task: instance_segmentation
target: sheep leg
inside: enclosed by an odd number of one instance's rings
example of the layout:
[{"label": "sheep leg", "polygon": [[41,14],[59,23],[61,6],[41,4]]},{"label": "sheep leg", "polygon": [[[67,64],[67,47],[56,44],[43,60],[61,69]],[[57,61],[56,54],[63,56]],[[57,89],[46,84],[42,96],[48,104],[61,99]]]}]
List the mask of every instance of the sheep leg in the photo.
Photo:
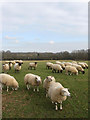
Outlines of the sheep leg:
[{"label": "sheep leg", "polygon": [[55,110],[58,110],[58,107],[56,102],[55,105]]},{"label": "sheep leg", "polygon": [[52,100],[52,105],[54,103]]},{"label": "sheep leg", "polygon": [[47,99],[48,95],[46,92],[46,97]]},{"label": "sheep leg", "polygon": [[7,85],[7,93],[8,91],[9,85],[8,87]]},{"label": "sheep leg", "polygon": [[35,88],[33,90],[35,93]]},{"label": "sheep leg", "polygon": [[27,83],[27,88],[29,91],[29,85]]},{"label": "sheep leg", "polygon": [[62,102],[60,102],[60,110],[62,110]]},{"label": "sheep leg", "polygon": [[39,92],[39,88],[37,86],[37,92]]},{"label": "sheep leg", "polygon": [[58,72],[59,74],[59,69]]}]

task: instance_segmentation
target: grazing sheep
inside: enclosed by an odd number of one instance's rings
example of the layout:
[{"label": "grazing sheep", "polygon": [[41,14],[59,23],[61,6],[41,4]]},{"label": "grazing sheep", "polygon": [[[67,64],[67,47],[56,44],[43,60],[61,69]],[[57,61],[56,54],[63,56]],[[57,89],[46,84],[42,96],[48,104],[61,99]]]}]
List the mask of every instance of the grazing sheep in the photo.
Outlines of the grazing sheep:
[{"label": "grazing sheep", "polygon": [[46,70],[47,68],[50,69],[48,68],[52,69],[52,67],[53,63],[49,62],[47,62],[46,65]]},{"label": "grazing sheep", "polygon": [[70,62],[65,62],[64,65],[66,66],[70,66],[68,65],[72,66],[72,63]]},{"label": "grazing sheep", "polygon": [[7,64],[3,64],[2,67],[4,71],[4,73],[7,73],[9,70],[9,65]]},{"label": "grazing sheep", "polygon": [[29,69],[32,68],[30,69],[34,68],[34,70],[35,70],[37,66],[37,62],[33,62],[35,63],[29,63],[29,65],[28,69]]},{"label": "grazing sheep", "polygon": [[81,65],[84,70],[85,68],[85,64],[81,62],[79,62],[78,65]]},{"label": "grazing sheep", "polygon": [[81,62],[86,66],[84,67],[88,69],[88,64],[84,62]]},{"label": "grazing sheep", "polygon": [[57,70],[58,74],[60,71],[62,73],[63,70],[61,66],[57,64],[53,64],[52,67],[52,72],[56,71],[55,72],[55,74]]},{"label": "grazing sheep", "polygon": [[[29,90],[30,86],[30,85],[35,87],[36,86],[37,87],[37,91],[39,91],[38,85],[39,87],[42,83],[40,76],[29,73],[30,74],[26,74],[24,78],[24,81],[26,85],[28,90]],[[35,88],[32,90],[35,91]]]},{"label": "grazing sheep", "polygon": [[9,70],[11,70],[12,66],[12,62],[7,63],[9,64]]},{"label": "grazing sheep", "polygon": [[77,62],[76,61],[72,61],[73,64],[77,64]]},{"label": "grazing sheep", "polygon": [[13,90],[17,90],[19,86],[18,83],[14,77],[4,73],[2,74],[0,74],[0,82],[2,85],[6,85],[7,87],[7,93],[10,86],[11,87],[12,87]]},{"label": "grazing sheep", "polygon": [[15,71],[16,73],[16,71],[20,71],[21,69],[21,63],[15,63],[14,67]]},{"label": "grazing sheep", "polygon": [[53,82],[54,81],[55,83],[55,78],[52,76],[47,76],[44,81],[43,84],[43,88],[45,88],[46,92],[46,98],[47,96],[47,92],[52,81]]},{"label": "grazing sheep", "polygon": [[10,61],[5,61],[5,64],[8,64],[9,62]]},{"label": "grazing sheep", "polygon": [[59,64],[63,69],[64,70],[65,69],[65,65],[62,63],[58,61],[56,61],[56,64]]},{"label": "grazing sheep", "polygon": [[52,102],[53,103],[55,103],[55,110],[58,110],[58,107],[57,105],[59,102],[60,106],[60,110],[62,110],[62,102],[66,100],[68,95],[69,97],[70,95],[70,91],[69,93],[68,88],[64,88],[59,82],[52,82],[54,83],[50,84],[50,86],[48,90],[48,95]]},{"label": "grazing sheep", "polygon": [[15,63],[15,59],[14,61],[11,61],[14,66],[16,62]]},{"label": "grazing sheep", "polygon": [[70,75],[74,74],[78,75],[78,69],[77,71],[76,67],[72,66],[66,66],[65,69],[67,76],[69,71],[71,74]]},{"label": "grazing sheep", "polygon": [[75,68],[79,71],[77,72],[81,71],[84,75],[85,72],[83,68],[82,69],[81,65],[76,64],[72,64],[72,66],[77,67]]}]

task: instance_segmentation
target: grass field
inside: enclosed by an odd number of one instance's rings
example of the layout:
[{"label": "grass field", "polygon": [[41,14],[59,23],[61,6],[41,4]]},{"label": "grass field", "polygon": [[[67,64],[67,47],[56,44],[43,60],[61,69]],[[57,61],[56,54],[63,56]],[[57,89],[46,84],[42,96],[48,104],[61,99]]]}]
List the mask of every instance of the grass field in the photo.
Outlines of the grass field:
[{"label": "grass field", "polygon": [[[83,74],[79,74],[78,76],[74,75],[69,75],[67,76],[64,70],[62,74],[60,73],[52,73],[51,70],[46,70],[46,69],[45,65],[46,61],[40,61],[38,62],[38,66],[36,70],[30,70],[26,69],[28,68],[29,61],[26,62],[25,61],[20,72],[16,74],[14,70],[13,67],[11,71],[9,71],[9,74],[14,76],[19,83],[20,88],[16,91],[12,91],[11,88],[8,93],[7,93],[5,89],[3,90],[2,97],[2,107],[3,115],[2,113],[3,118],[43,118],[87,118],[88,116],[88,71],[86,68],[84,76]],[[24,83],[24,75],[28,73],[33,73],[41,76],[42,80],[44,80],[46,76],[51,75],[55,77],[56,79],[56,81],[60,82],[63,86],[69,88],[70,94],[71,92],[71,97],[68,97],[66,101],[63,102],[63,109],[64,110],[60,111],[61,110],[55,111],[55,107],[54,104],[51,103],[50,99],[45,97],[45,91],[42,86],[41,84],[40,89],[40,91],[38,92],[33,92],[33,88],[31,87],[30,91],[26,90],[26,87]],[[52,61],[53,63],[56,61]]]}]

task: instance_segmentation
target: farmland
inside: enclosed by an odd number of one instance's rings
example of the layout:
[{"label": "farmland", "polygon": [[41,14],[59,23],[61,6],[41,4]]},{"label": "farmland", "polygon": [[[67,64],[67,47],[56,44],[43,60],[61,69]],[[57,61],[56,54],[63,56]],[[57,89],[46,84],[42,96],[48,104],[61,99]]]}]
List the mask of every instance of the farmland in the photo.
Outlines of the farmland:
[{"label": "farmland", "polygon": [[[64,70],[63,73],[52,73],[52,71],[51,70],[47,70],[45,65],[46,63],[46,61],[38,61],[38,66],[36,70],[28,70],[28,65],[30,61],[24,61],[24,63],[20,72],[16,73],[15,72],[13,66],[12,69],[7,73],[15,77],[18,82],[20,87],[19,88],[17,91],[12,91],[10,88],[8,94],[4,87],[2,97],[2,114],[3,118],[43,118],[87,118],[88,116],[88,69],[85,69],[85,74],[80,73],[78,76],[74,75],[66,75]],[[71,96],[67,98],[68,99],[64,102],[63,103],[63,109],[64,110],[60,111],[61,110],[55,111],[55,107],[54,104],[51,103],[50,99],[45,97],[45,89],[44,91],[42,84],[40,87],[40,91],[38,92],[33,92],[33,88],[32,86],[30,90],[27,90],[25,85],[24,82],[24,77],[26,73],[31,73],[36,74],[41,76],[43,82],[46,76],[50,75],[55,77],[56,79],[56,81],[60,82],[63,86],[69,88],[69,90],[71,94]],[[56,62],[54,61],[50,61],[54,63]]]}]

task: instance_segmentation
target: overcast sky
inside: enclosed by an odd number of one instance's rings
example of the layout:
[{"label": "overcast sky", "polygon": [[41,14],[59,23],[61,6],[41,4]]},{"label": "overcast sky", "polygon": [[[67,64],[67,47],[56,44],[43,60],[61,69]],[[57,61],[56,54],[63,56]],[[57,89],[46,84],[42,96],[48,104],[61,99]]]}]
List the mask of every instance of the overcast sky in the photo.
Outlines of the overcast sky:
[{"label": "overcast sky", "polygon": [[10,3],[3,2],[1,9],[2,11],[0,15],[2,19],[1,24],[2,22],[2,30],[0,27],[0,31],[2,31],[2,39],[3,40],[2,45],[2,49],[6,51],[6,50],[10,50],[16,52],[55,52],[66,51],[64,50],[70,51],[80,49],[87,49],[88,47],[88,2],[32,2],[8,2]]}]

